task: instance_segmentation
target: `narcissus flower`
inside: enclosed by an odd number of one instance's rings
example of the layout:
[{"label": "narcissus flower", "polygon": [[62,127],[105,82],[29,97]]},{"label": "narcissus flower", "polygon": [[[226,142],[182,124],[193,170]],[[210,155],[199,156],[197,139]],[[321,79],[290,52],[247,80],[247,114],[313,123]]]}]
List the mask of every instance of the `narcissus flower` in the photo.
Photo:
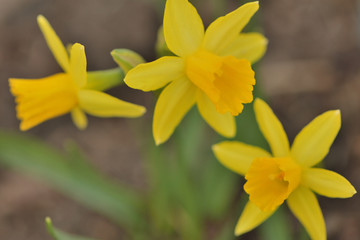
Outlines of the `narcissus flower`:
[{"label": "narcissus flower", "polygon": [[[69,54],[49,23],[44,17],[40,15],[37,20],[41,30],[52,53],[64,72],[40,79],[9,79],[11,93],[16,97],[17,109],[17,117],[21,120],[20,129],[27,130],[47,120],[70,112],[75,125],[80,129],[86,128],[87,124],[87,118],[85,113],[100,117],[137,117],[143,115],[145,111],[144,107],[133,104],[120,100],[102,92],[110,82],[101,83],[91,78],[97,77],[101,78],[103,74],[99,72],[95,72],[90,76],[85,69],[87,65],[84,46],[78,43],[73,44]],[[106,74],[114,75],[119,74],[109,71]]]},{"label": "narcissus flower", "polygon": [[326,230],[323,216],[314,192],[324,196],[335,198],[349,198],[357,192],[352,185],[343,177],[335,172],[315,167],[327,154],[331,145],[339,131],[341,123],[340,110],[328,111],[318,116],[311,122],[297,135],[291,148],[286,134],[280,122],[266,103],[260,99],[256,99],[254,105],[255,114],[259,127],[270,146],[272,154],[258,147],[235,141],[225,141],[213,146],[213,150],[216,156],[223,165],[239,174],[244,175],[247,181],[244,186],[244,190],[249,194],[249,200],[235,228],[235,234],[240,235],[255,228],[273,214],[276,209],[286,200],[290,209],[304,226],[312,239],[321,240],[326,240]]},{"label": "narcissus flower", "polygon": [[205,32],[202,21],[195,8],[186,0],[167,0],[166,4],[163,24],[165,41],[168,47],[176,56],[166,56],[152,62],[140,65],[129,71],[124,81],[128,86],[145,91],[152,91],[166,86],[160,95],[155,108],[153,124],[153,133],[156,144],[164,143],[171,135],[184,116],[195,103],[201,115],[212,128],[220,134],[227,137],[233,137],[236,132],[234,116],[242,112],[244,103],[250,103],[253,99],[254,72],[251,68],[251,63],[259,59],[265,52],[267,41],[261,34],[255,33],[240,34],[240,32],[258,9],[258,1],[245,4],[234,11],[214,21]]}]

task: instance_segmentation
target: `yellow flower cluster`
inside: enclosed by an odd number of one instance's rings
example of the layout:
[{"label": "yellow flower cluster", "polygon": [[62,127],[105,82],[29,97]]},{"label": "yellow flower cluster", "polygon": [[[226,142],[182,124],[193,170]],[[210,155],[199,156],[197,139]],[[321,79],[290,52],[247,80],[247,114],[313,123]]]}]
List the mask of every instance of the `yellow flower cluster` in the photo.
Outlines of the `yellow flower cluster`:
[{"label": "yellow flower cluster", "polygon": [[216,156],[223,165],[241,175],[245,175],[246,182],[243,189],[249,194],[249,200],[236,226],[235,234],[240,235],[251,230],[260,224],[273,214],[276,209],[286,200],[290,209],[305,227],[312,239],[321,240],[326,239],[325,225],[322,213],[315,195],[312,191],[328,197],[349,198],[357,192],[352,185],[342,176],[334,172],[315,167],[327,154],[340,128],[341,120],[339,110],[329,111],[324,113],[317,117],[311,122],[297,135],[291,148],[286,134],[280,122],[266,103],[260,99],[256,99],[254,105],[255,114],[260,129],[270,146],[272,154],[258,147],[235,141],[225,141],[213,146],[213,150]]},{"label": "yellow flower cluster", "polygon": [[[206,122],[217,132],[226,137],[234,137],[236,133],[235,116],[241,113],[245,104],[253,101],[253,87],[255,83],[255,74],[250,65],[256,61],[264,54],[267,44],[266,38],[258,33],[240,33],[259,8],[259,2],[247,3],[230,13],[217,19],[205,30],[203,23],[195,8],[186,0],[166,0],[163,26],[166,45],[175,56],[165,56],[152,62],[140,64],[129,70],[124,79],[125,83],[132,88],[148,91],[163,88],[155,107],[153,123],[153,135],[157,145],[167,141],[188,111],[195,105]],[[245,177],[244,191],[249,194],[249,200],[235,228],[235,234],[240,235],[255,228],[273,214],[280,205],[285,201],[293,213],[305,227],[312,239],[319,240],[327,239],[324,219],[314,192],[329,197],[348,198],[357,193],[353,186],[342,176],[334,172],[315,167],[325,157],[341,126],[340,110],[324,112],[307,125],[296,137],[291,147],[282,125],[270,108],[263,100],[256,99],[254,105],[257,122],[271,149],[271,153],[258,147],[235,141],[224,141],[213,146],[214,154],[224,166]],[[11,91],[16,98],[17,117],[21,120],[20,129],[26,130],[47,120],[70,112],[76,126],[83,130],[87,125],[86,113],[100,117],[137,117],[143,115],[145,111],[143,107],[122,101],[91,87],[87,83],[86,59],[84,47],[78,43],[73,44],[68,52],[44,16],[38,16],[38,22],[52,53],[64,72],[40,79],[29,80],[23,79],[9,79]]]},{"label": "yellow flower cluster", "polygon": [[202,21],[195,8],[187,0],[168,0],[165,7],[164,22],[164,35],[167,46],[176,56],[169,56],[163,57],[153,62],[138,65],[127,74],[124,81],[128,86],[145,91],[150,91],[165,87],[160,95],[155,107],[153,126],[153,133],[156,144],[160,144],[166,141],[172,134],[179,123],[192,106],[196,104],[201,115],[212,128],[220,134],[226,137],[234,137],[236,132],[234,116],[242,112],[244,103],[250,103],[253,99],[253,86],[255,82],[254,73],[250,65],[260,58],[265,52],[267,41],[260,33],[240,33],[253,15],[259,8],[258,1],[245,4],[229,14],[214,21],[205,32]]},{"label": "yellow flower cluster", "polygon": [[64,71],[64,73],[60,73],[47,77],[39,79],[17,79],[13,78],[9,79],[11,93],[16,97],[17,109],[17,117],[21,120],[20,129],[27,130],[47,120],[70,112],[74,123],[80,129],[86,128],[87,124],[87,118],[85,113],[100,117],[139,117],[145,113],[145,108],[140,106],[123,101],[113,97],[98,90],[87,84],[87,74],[86,67],[87,65],[84,46],[78,43],[73,44],[69,54],[64,46],[49,23],[41,14],[38,18],[38,23],[48,45],[58,63]]}]

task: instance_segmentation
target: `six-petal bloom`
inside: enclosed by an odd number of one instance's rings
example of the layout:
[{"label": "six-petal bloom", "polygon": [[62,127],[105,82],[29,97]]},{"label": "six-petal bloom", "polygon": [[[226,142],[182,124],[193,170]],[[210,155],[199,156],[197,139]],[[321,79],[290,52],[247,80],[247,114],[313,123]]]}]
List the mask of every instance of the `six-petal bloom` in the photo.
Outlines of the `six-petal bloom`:
[{"label": "six-petal bloom", "polygon": [[291,148],[286,134],[280,122],[266,103],[260,99],[256,99],[254,105],[256,119],[263,134],[270,146],[272,154],[260,148],[235,141],[225,141],[213,146],[213,150],[216,156],[223,165],[239,174],[244,175],[247,181],[244,186],[244,190],[249,194],[249,200],[235,228],[235,234],[240,235],[253,229],[264,221],[286,200],[290,209],[304,226],[313,240],[326,240],[326,230],[323,216],[314,192],[328,197],[349,198],[357,192],[352,185],[343,177],[335,172],[315,167],[327,154],[331,145],[339,131],[341,123],[340,110],[328,111],[318,116],[311,122],[297,135]]},{"label": "six-petal bloom", "polygon": [[155,107],[153,126],[153,133],[156,144],[164,143],[171,135],[184,116],[196,102],[200,113],[209,125],[220,134],[227,137],[233,137],[236,132],[234,116],[242,112],[244,103],[250,103],[253,99],[254,72],[251,68],[251,63],[259,59],[265,52],[267,41],[261,34],[255,33],[239,34],[259,7],[258,2],[247,3],[230,13],[214,21],[205,32],[202,21],[195,8],[186,0],[167,0],[165,8],[164,21],[164,35],[167,46],[176,56],[166,56],[152,62],[138,65],[127,74],[124,81],[128,86],[145,91],[152,91],[163,87],[167,85],[160,95]]},{"label": "six-petal bloom", "polygon": [[95,89],[87,84],[86,58],[85,53],[84,46],[78,43],[73,44],[69,54],[49,23],[41,14],[38,18],[38,23],[43,33],[47,43],[55,58],[64,72],[40,79],[9,79],[11,93],[16,97],[17,109],[17,116],[21,120],[20,129],[27,130],[49,119],[71,112],[72,118],[76,126],[80,129],[84,129],[87,125],[87,119],[85,113],[100,117],[137,117],[143,115],[145,111],[144,107],[123,101]]}]

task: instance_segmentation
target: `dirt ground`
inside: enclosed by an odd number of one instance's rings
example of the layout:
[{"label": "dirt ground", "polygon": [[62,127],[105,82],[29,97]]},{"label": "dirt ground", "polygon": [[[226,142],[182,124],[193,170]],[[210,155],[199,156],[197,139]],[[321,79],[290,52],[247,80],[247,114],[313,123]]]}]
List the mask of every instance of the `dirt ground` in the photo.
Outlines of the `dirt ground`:
[{"label": "dirt ground", "polygon": [[[360,183],[360,18],[358,11],[360,2],[355,0],[306,0],[300,1],[278,0],[274,1],[260,1],[259,17],[264,33],[269,40],[268,51],[260,65],[258,75],[262,80],[257,83],[262,85],[272,107],[282,121],[291,141],[302,127],[319,114],[330,109],[340,109],[342,114],[342,129],[324,163],[327,168],[342,173],[359,191]],[[130,48],[140,53],[148,60],[153,60],[155,55],[153,49],[157,28],[161,22],[161,16],[154,4],[155,0],[76,0],[0,0],[0,129],[18,131],[18,123],[15,115],[13,98],[9,92],[7,78],[12,77],[37,78],[46,76],[60,71],[45,43],[36,23],[36,16],[40,13],[47,17],[63,42],[79,42],[85,45],[89,71],[116,67],[108,52],[116,48]],[[57,227],[67,231],[105,240],[121,239],[121,230],[106,219],[53,190],[42,181],[0,167],[0,240],[49,240],[43,222],[45,217],[50,216]],[[74,139],[99,169],[115,179],[127,183],[140,190],[146,186],[141,158],[139,152],[139,144],[135,139],[130,121],[122,119],[102,119],[90,118],[89,128],[83,132],[77,131],[67,115],[42,124],[26,133],[43,139],[59,149],[66,138]],[[327,222],[328,239],[354,240],[360,238],[360,204],[359,196],[344,200],[319,198]],[[147,106],[153,105],[153,96],[122,87],[110,91],[113,96]],[[238,5],[238,1],[229,0],[229,11]],[[205,0],[198,0],[199,4],[206,6]],[[145,117],[152,121],[150,111]],[[205,9],[200,14],[208,16]]]}]

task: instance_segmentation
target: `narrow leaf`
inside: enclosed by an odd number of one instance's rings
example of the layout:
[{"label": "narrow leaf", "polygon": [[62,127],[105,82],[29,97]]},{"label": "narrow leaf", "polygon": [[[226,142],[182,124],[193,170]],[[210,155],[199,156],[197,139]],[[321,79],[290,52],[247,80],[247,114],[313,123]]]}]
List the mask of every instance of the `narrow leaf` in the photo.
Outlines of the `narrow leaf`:
[{"label": "narrow leaf", "polygon": [[87,162],[79,150],[77,150],[74,144],[67,145],[68,155],[62,154],[36,139],[15,134],[0,132],[0,163],[19,171],[35,176],[72,198],[105,215],[118,223],[131,228],[140,226],[143,219],[139,212],[142,205],[140,201],[140,197],[125,187],[113,182],[101,174]]},{"label": "narrow leaf", "polygon": [[46,225],[48,232],[53,238],[55,240],[95,240],[93,239],[92,239],[75,235],[67,233],[57,229],[58,228],[53,227],[51,219],[48,216],[45,220]]}]

